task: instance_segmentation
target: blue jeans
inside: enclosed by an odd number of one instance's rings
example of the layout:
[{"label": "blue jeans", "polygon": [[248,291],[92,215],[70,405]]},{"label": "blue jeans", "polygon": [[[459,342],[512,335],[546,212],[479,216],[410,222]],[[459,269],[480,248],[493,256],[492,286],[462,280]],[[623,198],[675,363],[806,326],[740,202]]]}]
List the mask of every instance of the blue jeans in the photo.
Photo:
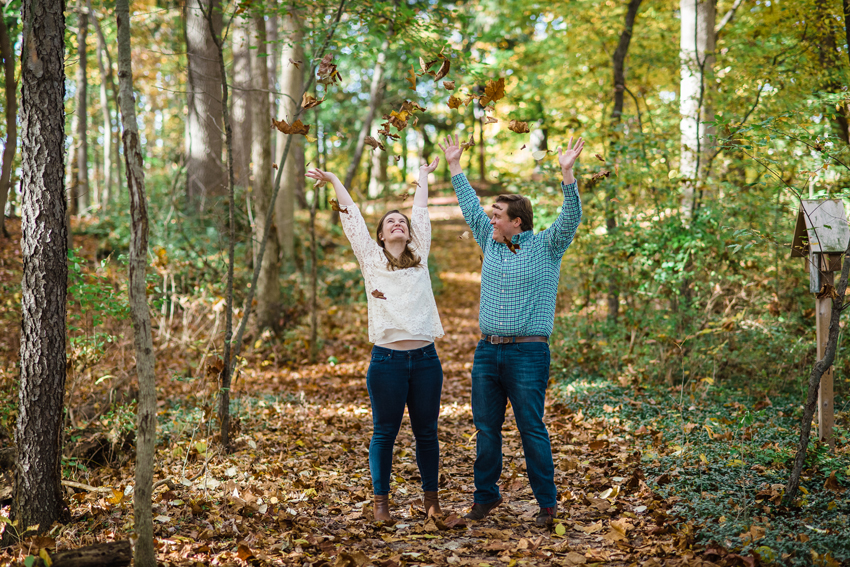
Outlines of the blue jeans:
[{"label": "blue jeans", "polygon": [[501,498],[497,484],[502,472],[502,427],[505,419],[507,400],[511,402],[525,455],[527,472],[531,487],[541,508],[554,507],[557,500],[557,492],[554,482],[554,467],[549,436],[543,420],[545,396],[549,375],[550,355],[548,343],[539,342],[493,345],[482,340],[477,344],[472,371],[472,405],[474,425],[478,429],[474,470],[475,491],[474,498],[475,503],[488,504]]},{"label": "blue jeans", "polygon": [[406,351],[393,350],[378,346],[373,346],[371,361],[367,374],[367,385],[372,407],[374,429],[369,451],[369,461],[374,495],[385,495],[389,493],[394,442],[400,428],[406,404],[416,442],[416,457],[424,491],[438,491],[439,445],[437,432],[443,376],[441,363],[433,343],[425,347]]}]

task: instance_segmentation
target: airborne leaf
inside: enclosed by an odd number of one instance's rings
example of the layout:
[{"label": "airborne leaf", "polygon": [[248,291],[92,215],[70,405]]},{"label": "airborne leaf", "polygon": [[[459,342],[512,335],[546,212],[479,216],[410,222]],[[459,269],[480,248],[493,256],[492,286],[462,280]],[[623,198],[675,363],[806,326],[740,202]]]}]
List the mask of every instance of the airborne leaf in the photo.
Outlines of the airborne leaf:
[{"label": "airborne leaf", "polygon": [[444,81],[443,83],[443,87],[447,90],[451,91],[455,90],[455,82],[453,81]]},{"label": "airborne leaf", "polygon": [[457,109],[461,106],[462,102],[463,101],[459,98],[453,95],[451,95],[448,100],[448,105],[450,109]]},{"label": "airborne leaf", "polygon": [[324,102],[324,98],[320,100],[317,99],[311,95],[305,92],[302,98],[302,107],[306,110],[313,108],[319,105]]},{"label": "airborne leaf", "polygon": [[483,122],[485,124],[498,123],[498,120],[493,117],[489,116],[485,116]]},{"label": "airborne leaf", "polygon": [[416,74],[413,66],[411,65],[410,73],[410,77],[405,77],[405,80],[409,82],[410,84],[409,89],[412,90],[416,91]]},{"label": "airborne leaf", "polygon": [[[317,70],[317,83],[325,85],[331,85],[338,81],[341,82],[341,78],[337,69],[337,65],[333,64],[333,54],[327,54],[321,61]],[[296,63],[289,60],[294,64]]]},{"label": "airborne leaf", "polygon": [[338,212],[342,214],[350,214],[347,208],[348,207],[344,208],[341,207],[336,199],[330,199],[330,202],[332,206],[332,210]]},{"label": "airborne leaf", "polygon": [[511,120],[509,124],[508,129],[514,132],[519,133],[530,133],[529,127],[527,122],[519,121],[515,120]]},{"label": "airborne leaf", "polygon": [[470,137],[468,142],[462,142],[460,145],[461,149],[463,150],[471,148],[475,146],[474,138],[473,134],[470,134]]},{"label": "airborne leaf", "polygon": [[366,136],[364,140],[365,144],[373,148],[373,150],[378,149],[382,151],[387,151],[383,144],[374,138],[370,136]]},{"label": "airborne leaf", "polygon": [[486,83],[484,95],[480,99],[481,106],[486,106],[491,101],[495,102],[505,97],[505,78],[501,78],[497,80],[490,80]]},{"label": "airborne leaf", "polygon": [[521,248],[519,244],[514,244],[511,240],[506,237],[503,237],[504,242],[510,251],[514,254],[516,254],[518,249],[519,251]]},{"label": "airborne leaf", "polygon": [[306,135],[309,133],[310,125],[303,124],[300,119],[295,121],[292,125],[283,120],[278,121],[272,118],[272,122],[275,128],[276,128],[283,133],[289,135]]},{"label": "airborne leaf", "polygon": [[532,157],[537,161],[541,160],[545,158],[548,152],[545,150],[539,150],[532,152]]},{"label": "airborne leaf", "polygon": [[448,59],[444,59],[435,77],[435,81],[439,81],[445,77],[449,73],[450,67],[450,62]]},{"label": "airborne leaf", "polygon": [[300,69],[300,65],[302,62],[301,60],[295,61],[293,59],[289,58],[288,60],[290,64],[294,65],[297,69]]},{"label": "airborne leaf", "polygon": [[372,296],[378,299],[386,299],[386,298],[382,292],[376,289],[371,292]]}]

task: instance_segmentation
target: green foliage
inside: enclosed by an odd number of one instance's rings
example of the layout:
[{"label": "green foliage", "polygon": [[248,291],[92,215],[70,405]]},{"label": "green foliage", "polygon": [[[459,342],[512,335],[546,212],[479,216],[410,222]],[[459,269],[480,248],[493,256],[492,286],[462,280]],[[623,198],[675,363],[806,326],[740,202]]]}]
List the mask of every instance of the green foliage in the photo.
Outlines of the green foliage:
[{"label": "green foliage", "polygon": [[[774,553],[782,565],[810,565],[812,560],[811,550],[823,555],[828,552],[840,563],[850,560],[850,543],[845,536],[850,520],[843,495],[823,486],[833,472],[841,490],[850,487],[850,461],[842,448],[833,453],[815,441],[810,444],[803,476],[804,492],[797,508],[787,509],[778,506],[795,454],[801,412],[798,396],[773,396],[770,406],[741,390],[698,383],[672,389],[624,387],[606,380],[577,377],[559,382],[557,392],[563,401],[589,418],[614,418],[635,436],[635,443],[642,451],[642,466],[650,487],[664,498],[675,498],[675,510],[683,519],[696,521],[698,541],[704,544],[714,541],[743,555]],[[837,447],[846,447],[850,430],[840,426],[836,428]],[[765,534],[756,540],[746,534],[754,526]]]}]

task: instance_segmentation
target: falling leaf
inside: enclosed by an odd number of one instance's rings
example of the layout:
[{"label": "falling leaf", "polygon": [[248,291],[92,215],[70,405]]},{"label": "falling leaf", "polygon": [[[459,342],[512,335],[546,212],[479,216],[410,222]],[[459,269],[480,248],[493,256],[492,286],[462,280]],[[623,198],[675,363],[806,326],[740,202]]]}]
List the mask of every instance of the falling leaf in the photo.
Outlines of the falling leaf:
[{"label": "falling leaf", "polygon": [[609,177],[610,173],[611,172],[607,170],[603,170],[599,172],[592,175],[591,179],[595,181],[600,179]]},{"label": "falling leaf", "polygon": [[417,103],[412,101],[405,100],[402,104],[399,111],[402,112],[406,112],[409,114],[413,114],[418,111],[424,111],[427,109]]},{"label": "falling leaf", "polygon": [[495,102],[501,99],[505,96],[505,78],[500,78],[497,80],[489,80],[485,86],[485,92],[479,101],[482,106],[486,106],[491,101]]},{"label": "falling leaf", "polygon": [[300,119],[295,121],[292,125],[283,120],[278,121],[272,118],[272,122],[275,128],[276,128],[281,132],[288,135],[304,135],[308,134],[311,125],[304,125]]},{"label": "falling leaf", "polygon": [[405,77],[405,80],[409,82],[410,84],[409,89],[415,91],[416,89],[416,74],[413,66],[411,65],[410,75],[409,77]]},{"label": "falling leaf", "polygon": [[421,68],[424,74],[429,73],[429,69],[439,61],[439,59],[435,59],[427,62],[424,58],[420,56],[419,60]]},{"label": "falling leaf", "polygon": [[386,299],[386,298],[383,293],[376,289],[371,292],[372,296],[378,299]]},{"label": "falling leaf", "polygon": [[344,208],[341,207],[336,199],[330,199],[330,202],[332,206],[332,210],[337,212],[346,214],[350,214],[347,208],[348,207]]},{"label": "falling leaf", "polygon": [[275,163],[273,163],[272,166],[275,169],[279,169],[278,165]]},{"label": "falling leaf", "polygon": [[515,120],[511,120],[509,124],[508,129],[514,132],[519,133],[530,133],[529,127],[527,122],[519,121]]},{"label": "falling leaf", "polygon": [[606,160],[598,154],[595,154],[595,157],[599,160],[604,162]]},{"label": "falling leaf", "polygon": [[538,150],[533,152],[532,153],[533,160],[534,159],[538,161],[541,160],[546,157],[546,156],[548,152],[545,150]]},{"label": "falling leaf", "polygon": [[470,231],[465,231],[457,238],[460,240],[465,240],[469,239],[471,234]]},{"label": "falling leaf", "polygon": [[[337,65],[333,64],[333,54],[326,54],[320,63],[317,72],[317,83],[325,85],[332,85],[337,81],[341,81],[341,77],[337,69]],[[290,62],[295,63],[290,60]]]},{"label": "falling leaf", "polygon": [[306,110],[313,108],[321,104],[325,100],[324,98],[320,100],[317,99],[308,93],[304,92],[302,98],[302,107]]},{"label": "falling leaf", "polygon": [[470,134],[470,137],[468,142],[462,142],[460,145],[461,149],[463,150],[471,148],[475,146],[474,138],[473,134]]},{"label": "falling leaf", "polygon": [[483,120],[483,123],[486,124],[496,123],[499,121],[493,117],[489,116],[485,116]]},{"label": "falling leaf", "polygon": [[314,185],[314,189],[319,189],[323,187],[327,184],[327,181],[323,180],[317,180],[315,184]]},{"label": "falling leaf", "polygon": [[505,236],[503,238],[504,242],[510,251],[514,254],[516,254],[518,249],[519,250],[520,250],[520,246],[519,244],[515,244],[509,239]]},{"label": "falling leaf", "polygon": [[450,61],[447,59],[443,59],[443,62],[440,67],[435,76],[435,81],[439,81],[448,75],[450,68]]},{"label": "falling leaf", "polygon": [[382,151],[386,151],[385,146],[380,142],[374,138],[370,136],[366,136],[364,140],[365,144],[373,148],[373,150],[379,149]]},{"label": "falling leaf", "polygon": [[397,155],[393,158],[396,163],[397,165],[401,159],[402,156],[398,155]]},{"label": "falling leaf", "polygon": [[522,150],[524,149],[528,146],[525,144],[519,149]]},{"label": "falling leaf", "polygon": [[289,58],[288,60],[290,64],[294,65],[297,69],[300,69],[300,65],[302,62],[301,60],[295,61],[293,59]]},{"label": "falling leaf", "polygon": [[453,95],[451,95],[448,100],[448,105],[450,109],[459,109],[462,103],[461,99]]},{"label": "falling leaf", "polygon": [[451,91],[455,90],[455,82],[453,81],[444,81],[443,83],[443,87],[447,90]]}]

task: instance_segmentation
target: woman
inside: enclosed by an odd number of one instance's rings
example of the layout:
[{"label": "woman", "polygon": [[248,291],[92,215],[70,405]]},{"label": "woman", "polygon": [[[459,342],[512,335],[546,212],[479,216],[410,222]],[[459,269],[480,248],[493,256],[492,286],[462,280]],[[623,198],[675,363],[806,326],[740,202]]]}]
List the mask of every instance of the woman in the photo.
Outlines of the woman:
[{"label": "woman", "polygon": [[427,262],[430,248],[431,230],[428,209],[428,174],[435,170],[439,162],[437,157],[433,163],[421,166],[418,187],[414,195],[411,219],[395,209],[384,214],[376,229],[376,240],[372,240],[360,211],[336,175],[315,169],[308,172],[306,177],[332,183],[340,208],[341,223],[361,267],[367,291],[369,340],[374,344],[366,380],[372,408],[374,429],[369,451],[369,461],[374,493],[374,516],[376,521],[390,521],[389,494],[394,443],[407,405],[416,445],[416,457],[422,482],[426,515],[441,514],[438,497],[439,451],[437,431],[443,375],[441,364],[433,340],[444,335],[431,286]]}]

